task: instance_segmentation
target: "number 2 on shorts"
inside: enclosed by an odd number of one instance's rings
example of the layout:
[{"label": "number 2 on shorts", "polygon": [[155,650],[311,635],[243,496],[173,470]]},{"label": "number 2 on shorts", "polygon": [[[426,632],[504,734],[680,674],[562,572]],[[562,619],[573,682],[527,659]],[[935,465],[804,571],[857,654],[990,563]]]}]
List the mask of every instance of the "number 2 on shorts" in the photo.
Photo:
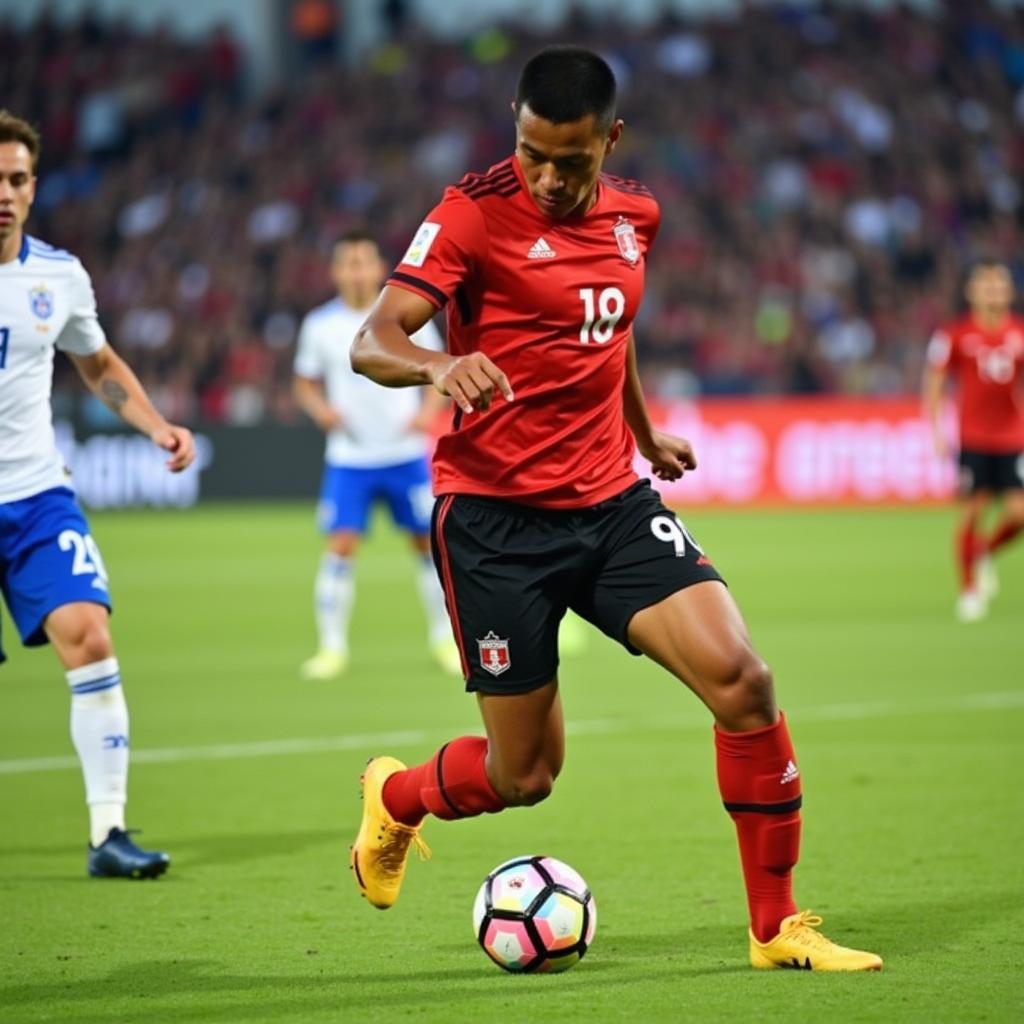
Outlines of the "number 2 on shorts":
[{"label": "number 2 on shorts", "polygon": [[58,536],[58,545],[63,552],[73,551],[72,575],[95,574],[105,581],[108,579],[104,563],[97,545],[89,533],[84,535],[74,530],[66,529]]}]

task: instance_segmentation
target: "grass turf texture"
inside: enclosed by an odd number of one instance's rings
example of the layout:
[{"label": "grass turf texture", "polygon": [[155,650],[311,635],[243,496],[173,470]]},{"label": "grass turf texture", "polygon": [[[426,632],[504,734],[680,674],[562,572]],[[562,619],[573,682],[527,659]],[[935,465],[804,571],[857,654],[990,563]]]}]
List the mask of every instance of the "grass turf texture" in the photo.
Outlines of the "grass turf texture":
[{"label": "grass turf texture", "polygon": [[[474,702],[428,663],[407,545],[380,522],[360,561],[350,673],[333,683],[302,683],[296,667],[312,650],[311,587],[319,543],[305,507],[217,507],[189,513],[95,514],[90,518],[114,579],[115,634],[134,727],[129,824],[146,827],[143,843],[171,851],[172,872],[159,882],[127,883],[86,880],[81,781],[70,759],[11,772],[13,759],[68,758],[66,688],[51,651],[24,651],[4,621],[9,662],[0,672],[0,921],[0,1017],[1,1021],[311,1022],[345,1020],[679,1020],[1003,1021],[1024,1015],[1020,966],[1024,829],[1020,743],[1024,713],[1024,548],[1002,559],[1003,592],[987,621],[968,627],[953,622],[949,510],[691,515],[688,524],[730,580],[763,654],[772,662],[800,756],[807,803],[797,899],[826,916],[825,933],[884,955],[885,972],[867,977],[753,972],[746,967],[745,911],[732,825],[717,800],[709,719],[693,697],[657,669],[592,633],[588,653],[562,665],[563,696],[572,729],[565,772],[547,804],[467,822],[426,824],[435,860],[411,865],[401,903],[384,915],[358,899],[345,860],[358,820],[357,776],[367,756],[379,751],[418,761],[449,736],[477,729]],[[591,884],[600,909],[596,942],[582,965],[558,977],[511,977],[489,963],[471,935],[470,908],[480,879],[498,862],[521,853],[549,853],[573,864]]]}]

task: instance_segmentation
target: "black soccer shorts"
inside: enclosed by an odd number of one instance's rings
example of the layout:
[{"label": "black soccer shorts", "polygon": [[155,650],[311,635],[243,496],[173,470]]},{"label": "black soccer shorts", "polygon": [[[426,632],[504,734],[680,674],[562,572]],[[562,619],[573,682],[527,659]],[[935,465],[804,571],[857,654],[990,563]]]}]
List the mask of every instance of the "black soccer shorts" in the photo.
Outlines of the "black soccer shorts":
[{"label": "black soccer shorts", "polygon": [[613,498],[592,507],[575,510],[547,510],[480,496],[446,495],[436,502],[432,524],[432,549],[462,659],[467,690],[498,694],[524,693],[548,683],[558,673],[558,627],[568,607],[636,654],[627,639],[627,629],[633,614],[694,583],[722,579],[677,516],[666,507],[646,479]]},{"label": "black soccer shorts", "polygon": [[1008,491],[1024,489],[1024,452],[998,453],[964,449],[959,454],[959,493],[963,496],[971,495],[980,491],[987,491],[999,494]]}]

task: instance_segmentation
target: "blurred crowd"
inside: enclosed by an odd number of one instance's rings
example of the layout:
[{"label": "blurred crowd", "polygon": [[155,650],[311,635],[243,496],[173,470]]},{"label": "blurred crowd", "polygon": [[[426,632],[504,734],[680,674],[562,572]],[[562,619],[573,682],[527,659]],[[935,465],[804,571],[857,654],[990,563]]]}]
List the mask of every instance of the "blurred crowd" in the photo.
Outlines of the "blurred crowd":
[{"label": "blurred crowd", "polygon": [[[661,396],[842,392],[879,395],[916,390],[923,346],[932,328],[955,309],[964,261],[981,254],[1005,258],[1024,281],[1024,18],[976,3],[951,4],[937,18],[899,11],[754,7],[737,20],[663,24],[642,33],[577,19],[558,36],[602,51],[617,71],[627,132],[607,169],[647,183],[662,203],[663,221],[636,334],[650,393]],[[244,56],[225,32],[199,44],[87,22],[61,31],[43,19],[26,33],[0,28],[0,93],[9,109],[33,119],[45,136],[33,234],[78,253],[92,273],[107,333],[170,416],[243,424],[296,419],[288,385],[296,332],[303,314],[331,294],[325,266],[333,238],[351,226],[370,226],[394,260],[446,184],[504,158],[514,145],[509,103],[520,63],[544,43],[524,27],[494,29],[457,44],[434,41],[409,24],[355,68],[341,69],[329,58],[311,62],[275,91],[248,99],[241,88]]]}]

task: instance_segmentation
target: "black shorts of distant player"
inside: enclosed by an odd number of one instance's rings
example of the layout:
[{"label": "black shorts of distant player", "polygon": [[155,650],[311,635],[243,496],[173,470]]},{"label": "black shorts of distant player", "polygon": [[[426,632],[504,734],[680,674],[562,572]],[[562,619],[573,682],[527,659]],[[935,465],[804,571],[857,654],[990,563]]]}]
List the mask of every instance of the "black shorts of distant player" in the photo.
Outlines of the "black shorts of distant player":
[{"label": "black shorts of distant player", "polygon": [[542,509],[487,497],[447,494],[436,503],[432,527],[433,553],[445,591],[465,672],[467,690],[495,694],[523,693],[549,683],[558,673],[558,625],[569,608],[637,655],[627,639],[627,626],[635,613],[694,583],[722,579],[691,534],[646,481],[639,481],[617,496],[589,508],[568,510]]},{"label": "black shorts of distant player", "polygon": [[997,494],[1024,489],[1024,451],[1004,453],[964,449],[959,453],[959,471],[958,490],[963,497],[981,492]]}]

